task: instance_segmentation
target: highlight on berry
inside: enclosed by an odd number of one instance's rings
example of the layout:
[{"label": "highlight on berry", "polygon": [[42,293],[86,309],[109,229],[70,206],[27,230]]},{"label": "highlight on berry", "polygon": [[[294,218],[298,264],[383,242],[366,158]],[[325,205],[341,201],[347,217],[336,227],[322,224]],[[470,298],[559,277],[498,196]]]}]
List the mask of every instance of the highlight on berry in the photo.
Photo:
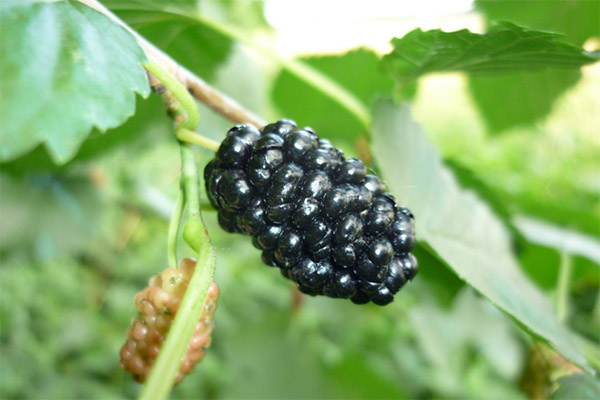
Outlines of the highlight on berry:
[{"label": "highlight on berry", "polygon": [[309,295],[323,295],[335,298],[348,298],[356,304],[372,303],[386,305],[394,300],[394,295],[417,274],[417,261],[411,253],[416,243],[413,214],[406,208],[399,206],[376,175],[370,174],[363,162],[355,158],[347,158],[326,139],[320,139],[312,129],[307,127],[300,129],[291,120],[280,120],[259,130],[249,125],[237,125],[229,130],[214,159],[204,169],[205,184],[210,201],[217,211],[220,226],[228,232],[251,236],[253,245],[262,252],[262,259],[267,265],[279,268],[283,276],[294,281],[302,292]]},{"label": "highlight on berry", "polygon": [[[151,277],[148,286],[138,293],[135,298],[135,305],[138,313],[127,333],[127,339],[120,352],[120,364],[123,369],[130,372],[135,380],[141,383],[146,381],[159,354],[163,343],[172,324],[193,273],[196,266],[196,260],[185,258],[180,261],[179,269],[169,268],[163,270],[161,274]],[[214,325],[214,314],[216,310],[219,291],[216,283],[212,282],[209,288],[208,295],[193,335],[190,341],[175,380],[175,384],[181,382],[186,375],[190,373],[195,365],[203,359],[210,344]]]}]

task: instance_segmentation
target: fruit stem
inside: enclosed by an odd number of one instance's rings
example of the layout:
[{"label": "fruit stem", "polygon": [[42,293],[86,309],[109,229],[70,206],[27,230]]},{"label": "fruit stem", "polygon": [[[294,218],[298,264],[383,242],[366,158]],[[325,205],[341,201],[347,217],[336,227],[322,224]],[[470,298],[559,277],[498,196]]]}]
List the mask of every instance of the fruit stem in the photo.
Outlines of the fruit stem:
[{"label": "fruit stem", "polygon": [[189,144],[180,143],[182,166],[182,181],[183,191],[188,214],[183,233],[184,240],[198,253],[198,260],[194,272],[159,355],[139,398],[141,400],[161,400],[167,398],[172,387],[183,358],[200,316],[206,300],[210,284],[213,280],[216,263],[214,251],[210,243],[208,234],[201,220],[200,211],[198,173],[193,150]]},{"label": "fruit stem", "polygon": [[200,209],[199,188],[198,175],[194,152],[190,145],[190,144],[180,142],[180,149],[182,168],[182,181],[185,198],[187,205],[188,219],[197,219],[200,215]]},{"label": "fruit stem", "polygon": [[220,144],[213,140],[201,135],[194,131],[187,129],[183,128],[178,130],[176,134],[178,139],[181,141],[198,145],[214,152],[218,151]]},{"label": "fruit stem", "polygon": [[182,185],[180,185],[175,205],[169,225],[167,243],[167,250],[169,267],[174,268],[178,267],[176,251],[177,253],[177,241],[181,218],[183,213],[183,209],[185,204],[185,198]]},{"label": "fruit stem", "polygon": [[556,313],[559,320],[563,322],[565,321],[568,315],[569,291],[572,272],[572,256],[563,250],[561,253],[561,260],[557,287],[556,306]]},{"label": "fruit stem", "polygon": [[[174,78],[170,74],[157,64],[153,62],[143,63],[143,67],[155,77],[164,85],[174,97],[179,104],[167,104],[169,108],[173,107],[178,114],[185,112],[186,117],[184,121],[176,121],[177,128],[185,128],[195,130],[200,120],[199,114],[194,100],[187,90]],[[171,101],[168,103],[176,103]]]},{"label": "fruit stem", "polygon": [[186,351],[200,316],[206,300],[210,284],[213,280],[215,267],[215,254],[207,237],[203,236],[198,255],[197,265],[191,278],[187,289],[159,355],[139,398],[141,400],[158,400],[167,399],[174,382],[177,373],[181,365],[181,361]]}]

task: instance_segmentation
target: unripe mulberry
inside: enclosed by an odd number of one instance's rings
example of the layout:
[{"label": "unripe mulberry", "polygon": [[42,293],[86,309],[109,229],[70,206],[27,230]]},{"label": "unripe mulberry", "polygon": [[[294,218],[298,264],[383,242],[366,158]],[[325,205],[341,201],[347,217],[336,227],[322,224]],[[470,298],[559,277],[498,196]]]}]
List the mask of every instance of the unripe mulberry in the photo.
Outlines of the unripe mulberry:
[{"label": "unripe mulberry", "polygon": [[[136,294],[135,303],[138,313],[127,333],[127,340],[120,352],[120,364],[123,369],[132,373],[134,379],[140,383],[146,380],[156,359],[160,352],[162,344],[171,326],[196,265],[196,261],[186,258],[181,260],[179,269],[167,268],[160,274],[150,278],[148,286]],[[219,295],[219,289],[213,281],[210,286],[205,304],[176,377],[175,384],[180,382],[204,356],[210,344],[214,324],[213,319]]]},{"label": "unripe mulberry", "polygon": [[224,230],[252,236],[252,243],[260,250],[265,264],[280,268],[282,275],[296,282],[300,290],[307,294],[349,299],[358,304],[372,302],[383,306],[393,301],[394,295],[417,273],[417,261],[411,253],[416,243],[413,214],[407,209],[397,205],[393,196],[386,192],[383,183],[368,171],[364,164],[356,158],[345,158],[342,151],[332,146],[328,140],[319,138],[311,128],[298,129],[293,121],[281,120],[263,127],[260,131],[249,125],[238,125],[229,130],[215,157],[204,169],[205,183],[210,202],[218,212],[218,221]]}]

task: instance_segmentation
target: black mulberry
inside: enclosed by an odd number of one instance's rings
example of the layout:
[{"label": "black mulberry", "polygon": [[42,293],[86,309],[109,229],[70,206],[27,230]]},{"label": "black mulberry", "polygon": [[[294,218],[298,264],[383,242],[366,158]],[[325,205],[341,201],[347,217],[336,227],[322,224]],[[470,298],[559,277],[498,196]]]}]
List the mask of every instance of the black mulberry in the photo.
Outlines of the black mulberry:
[{"label": "black mulberry", "polygon": [[358,304],[372,302],[383,306],[393,301],[394,295],[417,273],[417,261],[411,253],[416,243],[413,215],[408,209],[398,206],[393,196],[385,192],[384,186],[376,176],[369,174],[364,164],[356,158],[347,158],[326,139],[320,139],[311,128],[298,129],[293,121],[281,120],[263,127],[260,131],[249,125],[238,125],[230,129],[215,158],[205,168],[204,175],[207,192],[211,203],[218,211],[220,225],[228,232],[236,232],[253,236],[253,245],[262,251],[262,259],[267,265],[279,267],[283,275],[297,283],[302,293],[349,299]]}]

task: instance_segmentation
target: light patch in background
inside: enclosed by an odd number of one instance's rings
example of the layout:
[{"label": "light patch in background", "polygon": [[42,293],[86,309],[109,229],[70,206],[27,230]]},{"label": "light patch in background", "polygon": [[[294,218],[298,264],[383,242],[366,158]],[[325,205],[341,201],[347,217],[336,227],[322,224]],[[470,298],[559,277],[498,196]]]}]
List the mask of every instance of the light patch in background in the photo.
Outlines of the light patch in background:
[{"label": "light patch in background", "polygon": [[479,15],[473,11],[473,0],[444,1],[440,0],[410,1],[375,0],[367,1],[321,0],[266,0],[264,6],[265,18],[278,32],[277,52],[284,56],[294,56],[304,54],[335,53],[362,46],[371,48],[381,53],[389,52],[391,48],[389,41],[392,37],[400,37],[418,26],[423,30],[436,29],[452,31],[466,28],[476,32],[482,32],[483,22]]}]

